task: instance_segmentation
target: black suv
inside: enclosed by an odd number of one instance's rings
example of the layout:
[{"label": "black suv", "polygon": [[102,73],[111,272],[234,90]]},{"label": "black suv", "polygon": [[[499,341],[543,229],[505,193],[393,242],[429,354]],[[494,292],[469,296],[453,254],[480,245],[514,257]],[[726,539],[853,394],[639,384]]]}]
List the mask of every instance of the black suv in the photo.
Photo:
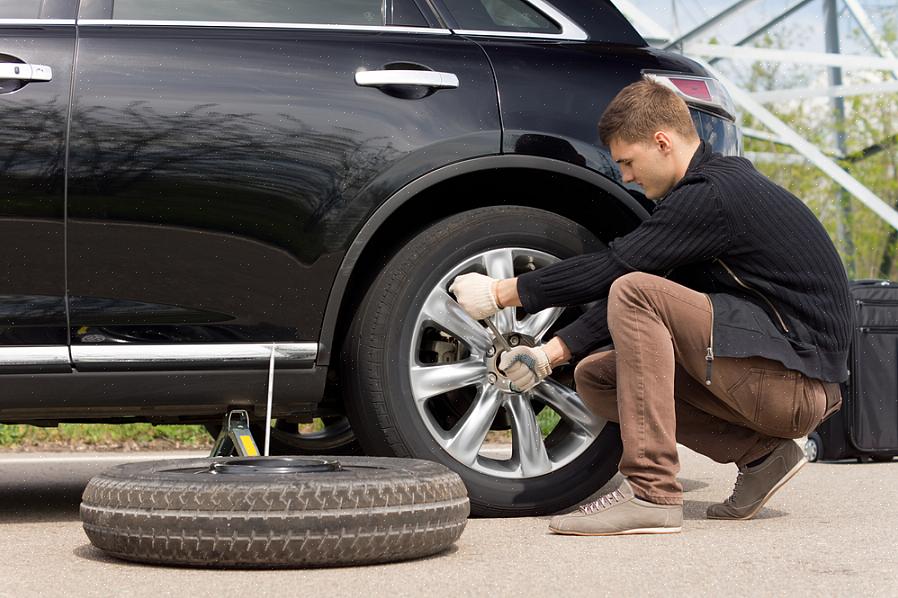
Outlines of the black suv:
[{"label": "black suv", "polygon": [[[531,392],[513,394],[495,365],[498,349],[490,331],[464,313],[447,290],[456,275],[474,270],[505,278],[599,247],[636,226],[653,206],[634,188],[627,188],[597,135],[596,122],[616,91],[641,77],[655,77],[688,99],[700,135],[722,153],[739,153],[741,140],[726,92],[695,61],[650,48],[610,2],[599,0],[0,0],[0,235],[2,267],[1,422],[46,425],[70,422],[218,423],[229,408],[247,408],[255,422],[264,421],[270,355],[275,357],[273,447],[282,453],[331,454],[358,452],[435,459],[462,474],[476,514],[538,514],[569,506],[593,492],[615,473],[620,451],[619,431],[586,410],[573,388],[572,366],[561,367]],[[528,314],[510,307],[498,315],[496,324],[511,345],[539,343],[583,312],[575,306]],[[512,449],[504,453],[485,441],[491,431],[510,431]],[[316,416],[325,423],[320,432],[301,434],[297,425]]]}]

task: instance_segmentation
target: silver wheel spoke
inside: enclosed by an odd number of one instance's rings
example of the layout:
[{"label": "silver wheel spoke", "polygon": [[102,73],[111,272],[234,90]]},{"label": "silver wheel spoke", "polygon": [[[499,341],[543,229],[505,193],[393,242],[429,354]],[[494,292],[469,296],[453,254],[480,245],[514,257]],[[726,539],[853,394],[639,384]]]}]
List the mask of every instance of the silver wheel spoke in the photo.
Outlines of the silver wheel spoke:
[{"label": "silver wheel spoke", "polygon": [[507,406],[510,415],[513,438],[513,451],[518,457],[521,467],[522,474],[528,477],[533,477],[547,473],[552,470],[552,464],[548,457],[535,414],[530,404],[528,394],[515,394],[508,399]]},{"label": "silver wheel spoke", "polygon": [[[513,259],[513,252],[509,249],[501,249],[488,252],[483,257],[483,264],[486,270],[488,276],[498,279],[506,279],[514,277]],[[515,320],[515,308],[511,307],[500,310],[494,317],[494,322],[499,330],[503,332],[512,332]]]},{"label": "silver wheel spoke", "polygon": [[488,370],[482,359],[469,359],[462,361],[444,365],[434,365],[426,366],[412,365],[410,373],[412,392],[415,400],[421,402],[433,396],[452,390],[475,384],[484,383],[486,375]]},{"label": "silver wheel spoke", "polygon": [[480,389],[473,403],[463,418],[448,433],[449,437],[445,445],[446,451],[463,464],[470,465],[476,461],[478,453],[483,444],[502,401],[500,394],[493,386],[485,386]]},{"label": "silver wheel spoke", "polygon": [[486,270],[487,275],[493,278],[500,279],[513,278],[513,254],[511,249],[499,249],[490,251],[483,255],[483,264]]},{"label": "silver wheel spoke", "polygon": [[473,319],[446,291],[439,287],[434,289],[428,297],[422,309],[422,317],[430,320],[457,338],[469,344],[474,354],[484,355],[493,342],[487,330]]},{"label": "silver wheel spoke", "polygon": [[545,402],[562,417],[575,425],[592,438],[596,437],[601,431],[607,420],[594,414],[583,402],[577,393],[565,386],[551,379],[547,379],[542,383],[538,385],[531,391],[535,397]]},{"label": "silver wheel spoke", "polygon": [[563,312],[565,308],[561,307],[554,307],[545,309],[535,314],[529,315],[516,323],[516,331],[532,337],[536,343],[540,342],[552,325],[556,322]]}]

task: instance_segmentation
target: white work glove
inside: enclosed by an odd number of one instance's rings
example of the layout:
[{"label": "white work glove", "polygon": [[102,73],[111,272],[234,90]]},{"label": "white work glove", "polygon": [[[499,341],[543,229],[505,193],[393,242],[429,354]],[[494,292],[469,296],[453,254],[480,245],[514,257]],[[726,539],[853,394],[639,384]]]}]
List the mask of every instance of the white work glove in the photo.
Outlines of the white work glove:
[{"label": "white work glove", "polygon": [[500,310],[496,300],[495,291],[495,286],[498,280],[478,273],[469,273],[456,277],[449,289],[455,296],[457,301],[467,313],[477,320],[482,320],[495,314]]},{"label": "white work glove", "polygon": [[511,380],[511,390],[515,392],[524,392],[534,387],[549,375],[552,371],[548,357],[542,347],[526,347],[520,346],[502,354],[498,368]]}]

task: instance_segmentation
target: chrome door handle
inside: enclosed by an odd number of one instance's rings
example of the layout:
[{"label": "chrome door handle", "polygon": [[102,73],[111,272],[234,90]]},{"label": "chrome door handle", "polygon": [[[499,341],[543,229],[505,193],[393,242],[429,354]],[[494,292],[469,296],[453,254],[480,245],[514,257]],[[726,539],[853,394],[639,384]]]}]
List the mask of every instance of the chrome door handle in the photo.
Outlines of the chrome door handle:
[{"label": "chrome door handle", "polygon": [[0,80],[46,81],[52,81],[52,69],[48,66],[35,64],[13,63],[0,63]]},{"label": "chrome door handle", "polygon": [[423,70],[379,70],[377,71],[360,71],[355,73],[355,82],[361,86],[408,85],[422,86],[436,88],[456,88],[460,85],[458,78],[455,74]]}]

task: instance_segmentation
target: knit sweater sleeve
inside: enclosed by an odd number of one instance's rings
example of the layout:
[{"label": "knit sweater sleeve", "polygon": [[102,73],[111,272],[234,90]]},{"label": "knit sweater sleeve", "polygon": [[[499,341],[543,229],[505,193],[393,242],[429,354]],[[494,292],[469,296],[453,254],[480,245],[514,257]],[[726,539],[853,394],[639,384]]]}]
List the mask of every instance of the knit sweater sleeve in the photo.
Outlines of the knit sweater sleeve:
[{"label": "knit sweater sleeve", "polygon": [[575,321],[556,332],[556,336],[562,339],[572,354],[577,357],[585,355],[595,348],[610,342],[610,334],[607,323],[607,298],[598,301]]},{"label": "knit sweater sleeve", "polygon": [[[640,271],[662,275],[677,267],[713,258],[725,251],[732,241],[731,231],[713,187],[703,178],[679,186],[659,204],[651,216],[630,233],[613,241],[603,250],[566,259],[518,277],[517,289],[523,306],[531,314],[548,307],[578,305],[606,298],[614,279],[630,271]],[[566,329],[568,337],[585,339],[593,335],[607,334],[607,303],[604,309],[591,309]]]}]

